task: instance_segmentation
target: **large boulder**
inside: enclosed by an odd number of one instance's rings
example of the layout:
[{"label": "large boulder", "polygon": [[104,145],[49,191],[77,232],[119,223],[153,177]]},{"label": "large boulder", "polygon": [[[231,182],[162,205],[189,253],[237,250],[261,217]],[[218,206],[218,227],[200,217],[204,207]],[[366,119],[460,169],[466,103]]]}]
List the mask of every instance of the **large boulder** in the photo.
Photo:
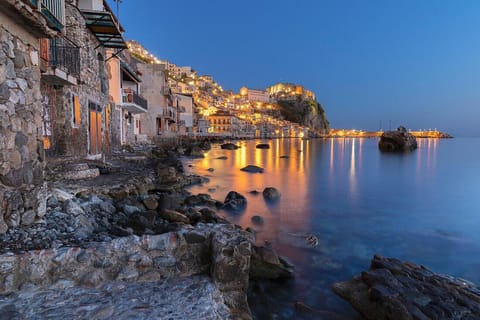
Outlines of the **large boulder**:
[{"label": "large boulder", "polygon": [[268,246],[253,246],[252,254],[251,258],[250,275],[250,279],[270,279],[289,278],[293,277],[294,273],[294,269],[293,265],[278,255],[276,251],[272,248]]},{"label": "large boulder", "polygon": [[237,192],[233,191],[230,191],[227,195],[225,199],[223,207],[224,209],[239,210],[243,209],[246,205],[247,203],[247,199],[242,195]]},{"label": "large boulder", "polygon": [[263,173],[264,171],[264,169],[258,166],[252,165],[247,165],[246,167],[239,169],[242,171],[243,171],[251,173]]},{"label": "large boulder", "polygon": [[417,142],[415,137],[411,134],[402,126],[395,131],[388,131],[384,132],[380,138],[379,143],[379,150],[387,152],[398,152],[411,151],[417,148]]},{"label": "large boulder", "polygon": [[332,288],[334,292],[346,300],[368,320],[383,319],[480,319],[480,289],[465,280],[436,274],[422,266],[407,262],[402,262],[396,259],[374,256],[369,270],[349,281],[335,283]]},{"label": "large boulder", "polygon": [[232,143],[225,143],[221,145],[221,149],[234,150],[239,149],[237,148],[241,148],[240,147]]}]

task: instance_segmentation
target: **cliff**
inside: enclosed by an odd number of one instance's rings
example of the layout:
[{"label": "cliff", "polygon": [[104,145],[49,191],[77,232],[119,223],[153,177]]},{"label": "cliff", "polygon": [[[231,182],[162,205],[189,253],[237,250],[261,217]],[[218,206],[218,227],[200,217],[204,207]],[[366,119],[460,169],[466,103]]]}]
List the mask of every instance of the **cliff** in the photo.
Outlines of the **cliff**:
[{"label": "cliff", "polygon": [[317,131],[320,134],[327,134],[331,128],[325,112],[321,104],[314,100],[308,100],[298,99],[294,101],[279,100],[277,103],[282,115],[286,120],[306,126],[313,130]]}]

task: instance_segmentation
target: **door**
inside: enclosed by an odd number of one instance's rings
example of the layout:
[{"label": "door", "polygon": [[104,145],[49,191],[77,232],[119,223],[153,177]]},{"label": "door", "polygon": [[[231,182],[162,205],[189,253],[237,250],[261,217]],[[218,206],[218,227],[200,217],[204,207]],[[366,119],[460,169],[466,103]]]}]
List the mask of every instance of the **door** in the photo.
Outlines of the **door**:
[{"label": "door", "polygon": [[90,143],[89,154],[94,155],[100,154],[102,151],[102,108],[98,105],[92,102],[89,102],[89,135],[90,137],[89,141]]}]

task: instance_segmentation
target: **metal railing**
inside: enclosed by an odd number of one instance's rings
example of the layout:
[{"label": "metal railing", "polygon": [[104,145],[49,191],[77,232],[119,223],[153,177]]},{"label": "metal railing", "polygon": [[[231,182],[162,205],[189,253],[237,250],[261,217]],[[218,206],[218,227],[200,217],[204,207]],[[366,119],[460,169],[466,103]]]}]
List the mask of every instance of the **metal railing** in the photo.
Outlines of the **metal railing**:
[{"label": "metal railing", "polygon": [[69,45],[62,39],[41,39],[40,44],[40,54],[42,62],[47,67],[61,68],[61,69],[69,74],[76,76],[79,76],[80,72],[80,55],[79,48],[73,45]]},{"label": "metal railing", "polygon": [[148,101],[144,98],[129,88],[124,88],[123,90],[123,94],[122,101],[125,103],[133,103],[141,107],[146,110],[148,109]]},{"label": "metal railing", "polygon": [[41,0],[41,8],[39,8],[44,15],[55,25],[61,28],[65,25],[65,0]]},{"label": "metal railing", "polygon": [[175,119],[176,117],[176,113],[174,108],[172,107],[167,107],[167,108],[163,110],[163,116],[167,118]]}]

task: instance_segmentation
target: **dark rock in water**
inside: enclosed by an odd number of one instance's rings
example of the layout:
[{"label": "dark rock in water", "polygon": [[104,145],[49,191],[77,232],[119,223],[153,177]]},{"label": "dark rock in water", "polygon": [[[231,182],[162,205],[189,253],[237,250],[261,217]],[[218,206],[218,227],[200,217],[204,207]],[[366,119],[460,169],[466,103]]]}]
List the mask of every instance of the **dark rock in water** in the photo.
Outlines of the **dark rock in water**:
[{"label": "dark rock in water", "polygon": [[278,158],[286,159],[290,157],[287,155],[283,155]]},{"label": "dark rock in water", "polygon": [[417,148],[417,142],[415,137],[411,134],[403,127],[399,127],[396,131],[388,131],[384,132],[380,138],[379,143],[379,150],[387,152],[398,152],[411,151]]},{"label": "dark rock in water", "polygon": [[396,259],[374,256],[369,270],[349,281],[336,283],[332,287],[333,291],[346,300],[367,319],[480,319],[480,289],[465,280],[436,274],[422,266],[407,262],[402,262]]},{"label": "dark rock in water", "polygon": [[214,171],[214,168],[208,168],[207,171],[212,172]]},{"label": "dark rock in water", "polygon": [[220,156],[215,159],[224,160],[228,159],[228,157],[226,156]]},{"label": "dark rock in water", "polygon": [[270,147],[270,145],[266,143],[260,143],[262,144],[257,144],[256,147],[258,149],[269,149]]},{"label": "dark rock in water", "polygon": [[293,277],[294,269],[292,265],[288,263],[277,254],[274,249],[268,246],[254,246],[251,258],[250,279],[270,279],[289,278]]},{"label": "dark rock in water", "polygon": [[236,210],[240,210],[244,208],[246,206],[247,202],[246,198],[242,195],[234,191],[230,191],[227,195],[224,202],[223,208],[227,209]]},{"label": "dark rock in water", "polygon": [[211,148],[211,143],[207,140],[203,140],[199,145],[199,147],[203,150],[210,150]]},{"label": "dark rock in water", "polygon": [[253,195],[258,195],[260,192],[256,190],[252,190],[247,193],[249,193]]},{"label": "dark rock in water", "polygon": [[276,188],[272,187],[268,187],[264,189],[262,193],[264,198],[267,200],[271,201],[275,201],[279,199],[281,195],[279,191]]},{"label": "dark rock in water", "polygon": [[225,143],[221,145],[221,149],[234,150],[239,149],[237,148],[241,148],[240,147],[232,143]]},{"label": "dark rock in water", "polygon": [[253,173],[263,173],[264,171],[264,169],[260,167],[253,165],[249,165],[245,167],[240,169],[242,171]]},{"label": "dark rock in water", "polygon": [[251,220],[254,224],[261,225],[265,224],[264,223],[264,221],[263,217],[256,215],[252,217]]}]

